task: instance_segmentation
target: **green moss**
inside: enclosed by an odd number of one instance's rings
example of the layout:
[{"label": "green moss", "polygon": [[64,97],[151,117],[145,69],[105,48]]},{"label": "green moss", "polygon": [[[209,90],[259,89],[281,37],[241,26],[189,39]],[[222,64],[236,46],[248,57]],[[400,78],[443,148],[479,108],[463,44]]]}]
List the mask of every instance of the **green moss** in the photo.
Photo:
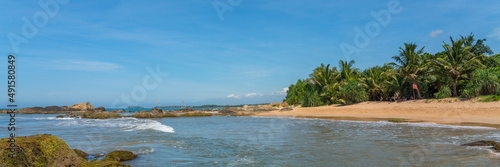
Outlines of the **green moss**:
[{"label": "green moss", "polygon": [[9,157],[10,152],[8,138],[0,139],[0,166],[46,166],[75,166],[81,163],[87,161],[80,157],[62,140],[54,136],[46,134],[41,135],[36,135],[24,137],[15,137],[17,149],[14,158]]},{"label": "green moss", "polygon": [[126,165],[117,161],[101,160],[92,160],[94,161],[87,162],[80,165],[78,166],[81,167],[131,167],[130,165]]},{"label": "green moss", "polygon": [[138,156],[129,151],[113,151],[106,155],[106,158],[105,156],[104,160],[119,161],[126,161],[134,159]]},{"label": "green moss", "polygon": [[409,121],[402,119],[397,118],[393,118],[386,121],[391,122],[398,123],[403,122],[409,122]]},{"label": "green moss", "polygon": [[90,156],[88,154],[81,150],[77,149],[73,149],[74,152],[79,156],[83,158],[87,158],[85,157]]}]

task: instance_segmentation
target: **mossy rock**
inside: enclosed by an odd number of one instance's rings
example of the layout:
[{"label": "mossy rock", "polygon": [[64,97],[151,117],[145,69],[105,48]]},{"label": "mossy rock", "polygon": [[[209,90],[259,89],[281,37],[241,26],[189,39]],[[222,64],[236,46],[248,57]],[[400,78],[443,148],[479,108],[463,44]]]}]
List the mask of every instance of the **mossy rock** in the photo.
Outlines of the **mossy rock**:
[{"label": "mossy rock", "polygon": [[74,152],[79,156],[86,159],[86,157],[87,157],[90,155],[81,150],[77,149],[73,149]]},{"label": "mossy rock", "polygon": [[495,150],[500,152],[500,144],[496,144],[493,148],[494,150],[495,148]]},{"label": "mossy rock", "polygon": [[63,115],[60,115],[56,116],[56,118],[64,118],[64,116]]},{"label": "mossy rock", "polygon": [[500,143],[493,141],[489,141],[482,140],[478,141],[470,143],[462,144],[462,146],[494,146],[499,144]]},{"label": "mossy rock", "polygon": [[14,158],[9,157],[10,152],[10,142],[7,142],[12,138],[6,138],[0,139],[0,166],[32,166],[36,167],[55,166],[77,166],[87,161],[87,160],[81,157],[76,153],[62,140],[54,136],[47,134],[43,134],[39,135],[36,135],[20,137],[15,137],[15,143],[17,147]]},{"label": "mossy rock", "polygon": [[103,159],[106,160],[122,161],[126,161],[134,159],[138,156],[129,151],[113,151],[106,155],[107,156]]},{"label": "mossy rock", "polygon": [[126,165],[117,161],[103,160],[93,160],[93,161],[82,163],[84,164],[79,165],[79,167],[131,167],[133,166],[127,165]]}]

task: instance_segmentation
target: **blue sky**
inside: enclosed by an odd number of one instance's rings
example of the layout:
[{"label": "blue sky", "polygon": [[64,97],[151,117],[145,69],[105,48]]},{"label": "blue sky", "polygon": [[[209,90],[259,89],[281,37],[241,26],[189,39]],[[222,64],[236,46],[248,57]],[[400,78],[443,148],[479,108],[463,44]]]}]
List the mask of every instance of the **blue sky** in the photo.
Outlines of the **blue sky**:
[{"label": "blue sky", "polygon": [[[407,42],[415,42],[420,46],[426,46],[424,52],[435,53],[441,51],[442,41],[449,41],[449,36],[469,35],[472,31],[477,38],[485,38],[496,54],[500,51],[500,1],[480,1],[452,0],[438,1],[424,0],[418,1],[400,0],[397,12],[390,13],[390,18],[384,26],[372,16],[371,12],[389,11],[390,0],[362,1],[332,0],[241,0],[239,5],[225,0],[176,1],[172,0],[142,1],[95,1],[41,0],[40,2],[57,2],[57,12],[48,13],[37,1],[3,1],[0,10],[0,34],[2,34],[0,49],[5,55],[14,54],[18,56],[18,105],[25,106],[68,105],[88,101],[97,106],[125,106],[130,103],[145,106],[156,106],[159,98],[162,105],[180,105],[183,99],[187,105],[281,102],[285,95],[282,90],[299,79],[303,79],[322,63],[337,65],[339,60],[354,59],[357,67],[361,69],[390,62],[392,56],[398,54],[398,47]],[[360,45],[355,45],[356,27],[368,34],[369,41]],[[340,49],[342,43],[356,47],[358,51],[348,55]],[[13,47],[9,33],[18,35],[26,41]],[[146,68],[156,70],[157,66],[163,74],[157,81]],[[214,3],[226,5],[224,13],[217,13]],[[33,24],[37,32],[23,31],[27,24]],[[369,30],[377,33],[367,33],[365,28],[368,24],[372,26]],[[6,61],[0,67],[6,70]],[[50,5],[49,11],[54,11],[55,7]],[[3,88],[1,93],[8,94]]]}]

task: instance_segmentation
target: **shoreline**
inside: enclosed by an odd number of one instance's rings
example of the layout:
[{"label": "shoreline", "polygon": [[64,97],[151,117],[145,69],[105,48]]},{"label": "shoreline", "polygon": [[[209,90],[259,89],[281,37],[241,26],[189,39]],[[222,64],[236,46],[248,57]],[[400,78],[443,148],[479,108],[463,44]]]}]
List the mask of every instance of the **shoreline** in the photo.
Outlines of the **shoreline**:
[{"label": "shoreline", "polygon": [[385,101],[379,102],[370,101],[351,105],[335,105],[316,107],[296,108],[290,111],[274,111],[256,114],[253,116],[266,117],[283,117],[310,118],[359,121],[387,121],[390,119],[402,119],[410,123],[431,123],[462,126],[475,126],[490,127],[500,129],[500,102],[480,102],[469,100],[464,101],[457,99],[445,99],[441,100],[415,100],[403,102],[389,102]]}]

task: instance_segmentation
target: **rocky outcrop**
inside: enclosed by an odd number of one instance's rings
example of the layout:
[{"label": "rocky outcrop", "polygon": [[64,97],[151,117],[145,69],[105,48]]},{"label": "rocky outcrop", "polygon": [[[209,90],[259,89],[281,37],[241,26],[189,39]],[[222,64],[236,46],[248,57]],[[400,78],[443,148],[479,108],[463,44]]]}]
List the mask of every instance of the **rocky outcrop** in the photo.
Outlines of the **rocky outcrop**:
[{"label": "rocky outcrop", "polygon": [[68,107],[70,108],[80,110],[89,111],[94,110],[94,107],[88,102],[84,103],[81,103],[75,104],[71,106]]},{"label": "rocky outcrop", "polygon": [[132,117],[139,118],[160,118],[164,117],[164,113],[163,110],[161,110],[157,108],[153,108],[152,110],[148,111],[145,110],[141,111],[140,112],[133,115],[132,116]]},{"label": "rocky outcrop", "polygon": [[[82,158],[76,153],[62,140],[54,136],[46,134],[37,135],[21,137],[9,138],[0,139],[0,166],[77,166],[87,161],[86,159]],[[10,152],[9,145],[11,143],[7,142],[13,138],[17,147],[14,158],[9,157]]]},{"label": "rocky outcrop", "polygon": [[9,166],[49,166],[62,167],[66,166],[77,167],[107,167],[111,166],[115,167],[131,167],[118,161],[132,160],[138,156],[128,151],[117,151],[109,153],[103,160],[96,160],[88,161],[86,158],[89,154],[77,149],[71,149],[64,141],[57,137],[47,134],[42,134],[40,135],[36,135],[20,137],[14,137],[15,143],[17,147],[14,158],[9,157],[10,151],[10,142],[7,142],[12,138],[6,138],[0,139],[0,166],[4,167]]},{"label": "rocky outcrop", "polygon": [[[88,102],[84,103],[81,103],[75,104],[71,106],[57,106],[37,107],[32,107],[24,108],[17,110],[16,109],[16,113],[27,114],[51,114],[72,113],[83,113],[89,111],[93,111],[94,109],[92,105]],[[0,112],[2,113],[6,113],[8,111],[6,110],[1,110]]]}]

